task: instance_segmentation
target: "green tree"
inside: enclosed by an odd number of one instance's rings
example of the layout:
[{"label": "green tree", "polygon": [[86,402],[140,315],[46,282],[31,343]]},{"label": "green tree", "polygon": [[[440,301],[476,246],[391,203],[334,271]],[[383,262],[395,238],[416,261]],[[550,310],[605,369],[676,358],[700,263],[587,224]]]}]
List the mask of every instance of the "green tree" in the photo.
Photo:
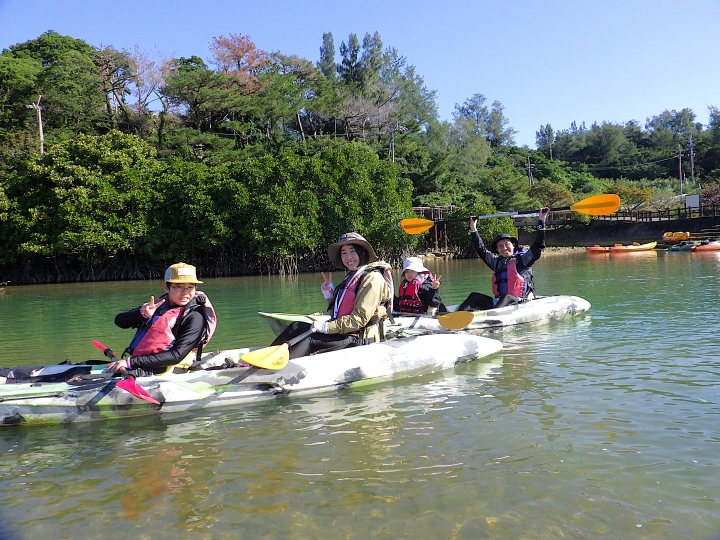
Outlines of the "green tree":
[{"label": "green tree", "polygon": [[337,72],[337,65],[335,61],[335,47],[332,32],[323,33],[323,43],[320,49],[320,60],[317,65],[324,76],[330,79],[334,79]]},{"label": "green tree", "polygon": [[546,125],[541,125],[539,131],[536,132],[536,143],[538,150],[543,149],[548,149],[548,156],[552,161],[552,146],[554,142],[554,131],[551,125],[549,123]]},{"label": "green tree", "polygon": [[[43,121],[50,140],[56,136],[85,132],[92,133],[98,130],[105,131],[108,127],[106,123],[96,121],[103,115],[105,108],[105,99],[98,69],[93,60],[98,51],[83,41],[49,31],[36,39],[13,46],[2,52],[18,59],[32,59],[40,62],[42,69],[37,75],[37,83],[34,90],[43,96],[42,102],[44,107]],[[32,102],[38,101],[36,95]]]},{"label": "green tree", "polygon": [[486,99],[483,94],[475,94],[470,98],[466,99],[462,105],[456,105],[453,115],[454,119],[461,118],[471,119],[474,123],[475,127],[475,132],[482,135],[495,147],[514,144],[514,134],[517,132],[509,126],[509,121],[504,115],[504,108],[499,101],[494,101],[490,109],[485,105]]},{"label": "green tree", "polygon": [[105,109],[108,125],[114,129],[118,129],[118,121],[122,121],[125,128],[130,117],[130,110],[126,103],[126,97],[131,94],[130,86],[136,77],[131,60],[127,53],[117,51],[112,47],[107,47],[94,53],[92,59],[98,71],[100,84],[105,101]]},{"label": "green tree", "polygon": [[529,195],[529,188],[528,181],[522,170],[505,160],[495,158],[489,162],[490,167],[484,168],[478,171],[478,181],[476,185],[476,189],[490,198],[493,205],[501,211],[508,211],[540,208],[539,202]]},{"label": "green tree", "polygon": [[540,202],[542,206],[553,207],[559,207],[568,206],[575,202],[575,198],[572,192],[562,185],[557,184],[545,179],[540,179],[535,182],[529,191],[529,195]]},{"label": "green tree", "polygon": [[172,63],[162,94],[168,99],[170,104],[178,108],[187,125],[192,126],[201,131],[213,131],[232,112],[241,110],[248,105],[248,98],[239,92],[232,76],[211,71],[203,60],[196,56],[188,58],[179,58]]},{"label": "green tree", "polygon": [[56,265],[98,263],[118,255],[134,253],[137,243],[148,231],[146,217],[149,213],[148,178],[154,175],[154,149],[136,137],[113,131],[104,136],[80,135],[68,141],[50,146],[44,156],[35,155],[18,164],[16,171],[8,176],[6,192],[12,209],[3,228],[2,242],[5,247],[0,263],[42,266],[49,261]]},{"label": "green tree", "polygon": [[643,188],[629,184],[625,181],[621,181],[616,183],[610,184],[606,187],[606,192],[617,194],[620,198],[624,207],[631,211],[636,208],[652,201],[655,195],[653,190],[649,188]]},{"label": "green tree", "polygon": [[37,102],[38,84],[37,78],[42,69],[41,61],[31,58],[17,58],[9,54],[3,53],[0,57],[0,130],[4,131],[22,128],[26,120],[34,116],[26,110],[26,104]]},{"label": "green tree", "polygon": [[152,207],[154,211],[148,215],[149,232],[144,242],[143,251],[152,260],[184,259],[189,260],[208,260],[207,266],[213,266],[213,256],[224,256],[241,250],[233,247],[245,245],[236,232],[247,209],[249,198],[247,187],[235,181],[227,167],[209,167],[201,163],[194,163],[171,157],[151,179]]},{"label": "green tree", "polygon": [[360,57],[360,45],[356,34],[350,33],[347,43],[341,41],[340,52],[342,59],[340,63],[337,67],[337,71],[339,76],[345,84],[352,88],[361,88],[362,84],[362,61]]},{"label": "green tree", "polygon": [[452,127],[448,132],[448,147],[449,151],[447,162],[449,170],[457,173],[462,177],[471,180],[477,177],[477,172],[482,167],[486,166],[488,159],[492,154],[492,147],[488,140],[474,129],[475,125],[471,118],[457,117]]},{"label": "green tree", "polygon": [[382,41],[377,31],[372,36],[366,32],[363,40],[361,60],[362,72],[362,82],[363,88],[370,87],[379,81],[381,70],[385,64],[385,60],[382,47]]}]

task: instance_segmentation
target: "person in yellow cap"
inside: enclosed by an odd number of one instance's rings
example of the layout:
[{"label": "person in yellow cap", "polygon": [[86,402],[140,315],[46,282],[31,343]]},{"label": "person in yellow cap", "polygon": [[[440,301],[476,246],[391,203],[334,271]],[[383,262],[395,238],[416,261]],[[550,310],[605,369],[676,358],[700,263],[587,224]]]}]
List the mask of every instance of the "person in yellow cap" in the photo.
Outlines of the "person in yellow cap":
[{"label": "person in yellow cap", "polygon": [[130,358],[125,358],[110,364],[106,370],[112,372],[124,369],[136,375],[150,375],[164,372],[170,366],[177,364],[188,356],[193,349],[198,349],[198,356],[215,331],[217,320],[216,313],[206,294],[197,290],[197,285],[204,283],[198,279],[195,266],[180,262],[167,268],[164,278],[164,294],[156,301],[154,296],[150,296],[149,301],[137,308],[118,314],[115,319],[115,324],[122,328],[137,328],[136,334],[123,355],[130,354]]},{"label": "person in yellow cap", "polygon": [[393,289],[390,265],[383,261],[379,261],[372,246],[359,233],[351,232],[342,235],[339,240],[328,247],[329,258],[337,267],[344,267],[347,273],[342,282],[336,287],[332,284],[332,273],[321,273],[323,280],[321,290],[329,304],[328,309],[331,313],[331,321],[316,321],[312,323],[296,322],[290,324],[274,341],[273,346],[285,343],[297,336],[311,330],[312,334],[290,348],[290,359],[317,352],[336,350],[382,339],[381,323],[392,308]]}]

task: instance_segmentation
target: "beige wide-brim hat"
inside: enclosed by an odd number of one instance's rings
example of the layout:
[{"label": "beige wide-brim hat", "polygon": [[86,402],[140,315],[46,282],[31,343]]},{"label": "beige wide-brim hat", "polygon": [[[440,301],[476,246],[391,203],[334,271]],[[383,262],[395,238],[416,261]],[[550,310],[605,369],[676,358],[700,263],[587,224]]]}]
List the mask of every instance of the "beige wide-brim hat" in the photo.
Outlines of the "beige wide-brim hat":
[{"label": "beige wide-brim hat", "polygon": [[418,257],[409,257],[404,260],[401,275],[405,275],[404,274],[406,270],[412,270],[419,274],[420,273],[425,273],[430,272],[423,264],[421,259]]},{"label": "beige wide-brim hat", "polygon": [[327,250],[330,260],[339,267],[344,267],[340,254],[340,251],[343,246],[347,244],[356,244],[362,246],[368,253],[369,258],[368,262],[373,262],[377,260],[377,257],[371,245],[359,233],[351,232],[342,235],[336,243],[329,245]]},{"label": "beige wide-brim hat", "polygon": [[188,264],[182,263],[177,263],[167,268],[165,274],[165,283],[182,283],[201,284],[204,282],[197,280],[196,267]]}]

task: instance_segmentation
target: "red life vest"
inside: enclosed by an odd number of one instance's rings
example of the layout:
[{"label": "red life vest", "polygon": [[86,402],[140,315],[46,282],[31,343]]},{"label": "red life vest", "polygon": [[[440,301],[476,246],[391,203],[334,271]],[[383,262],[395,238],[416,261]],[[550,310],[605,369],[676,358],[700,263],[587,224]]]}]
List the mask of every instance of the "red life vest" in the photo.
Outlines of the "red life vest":
[{"label": "red life vest", "polygon": [[[158,353],[170,349],[176,338],[172,331],[175,325],[185,314],[199,309],[204,311],[203,315],[206,321],[206,334],[203,343],[207,343],[214,333],[217,323],[217,319],[214,308],[205,294],[199,291],[188,305],[163,310],[161,305],[155,313],[136,333],[128,349],[129,353],[134,357]],[[203,295],[205,299],[204,304],[195,301],[199,295]],[[167,303],[167,295],[164,296]]]},{"label": "red life vest", "polygon": [[516,296],[519,298],[524,298],[526,293],[525,280],[523,276],[517,271],[517,258],[511,257],[500,264],[499,268],[494,274],[492,278],[492,284],[493,294],[497,297],[508,294]]},{"label": "red life vest", "polygon": [[354,310],[356,295],[356,291],[361,279],[366,275],[366,265],[357,270],[354,274],[349,274],[338,287],[338,290],[335,299],[333,311],[332,315],[332,319],[336,319],[343,316],[348,315]]},{"label": "red life vest", "polygon": [[418,277],[417,277],[411,281],[403,280],[400,285],[398,298],[399,302],[399,311],[413,313],[425,313],[427,310],[427,305],[423,303],[419,297],[420,286],[423,281]]}]

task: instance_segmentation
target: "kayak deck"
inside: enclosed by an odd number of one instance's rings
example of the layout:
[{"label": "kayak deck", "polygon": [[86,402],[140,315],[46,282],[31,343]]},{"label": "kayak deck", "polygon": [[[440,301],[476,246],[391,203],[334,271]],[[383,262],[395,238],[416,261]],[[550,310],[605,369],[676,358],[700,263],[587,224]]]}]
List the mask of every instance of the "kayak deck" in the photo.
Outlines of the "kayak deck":
[{"label": "kayak deck", "polygon": [[[534,300],[506,307],[483,311],[475,311],[473,320],[465,330],[472,332],[480,332],[531,323],[547,323],[582,314],[591,308],[590,303],[581,297],[566,295],[539,297]],[[392,321],[387,321],[385,329],[388,335],[396,335],[408,330],[442,331],[443,327],[437,317],[426,314],[419,315],[403,314],[395,314]],[[309,322],[316,320],[328,320],[329,316],[317,313],[310,315],[258,312],[259,316],[265,318],[273,331],[278,335],[291,323],[296,321]],[[450,312],[456,311],[458,305],[448,306]]]}]

